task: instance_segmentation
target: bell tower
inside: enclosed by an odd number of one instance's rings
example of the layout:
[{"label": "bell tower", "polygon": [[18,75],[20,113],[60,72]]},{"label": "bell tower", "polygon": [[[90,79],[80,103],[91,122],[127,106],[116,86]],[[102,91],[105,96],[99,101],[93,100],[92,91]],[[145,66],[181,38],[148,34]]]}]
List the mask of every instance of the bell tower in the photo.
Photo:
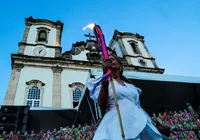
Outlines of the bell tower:
[{"label": "bell tower", "polygon": [[28,17],[30,18],[25,18],[25,31],[22,40],[19,44],[19,48],[18,53],[20,54],[32,56],[49,57],[59,57],[61,52],[61,37],[62,33],[63,25],[64,24],[59,21],[55,22],[49,20],[43,19],[35,19],[32,17]]},{"label": "bell tower", "polygon": [[44,106],[49,107],[61,107],[61,75],[63,68],[59,66],[58,60],[60,60],[61,52],[61,40],[63,25],[60,21],[52,21],[45,19],[35,19],[32,17],[28,17],[30,18],[25,18],[25,31],[22,40],[18,45],[18,52],[14,54],[11,54],[12,70],[11,76],[6,93],[4,100],[4,105],[28,105],[32,107],[40,107]]},{"label": "bell tower", "polygon": [[136,34],[125,32],[120,32],[116,30],[115,29],[114,34],[112,39],[110,42],[109,47],[112,49],[114,49],[119,57],[126,59],[127,63],[128,61],[128,66],[133,67],[134,67],[136,71],[150,72],[155,73],[163,73],[164,71],[164,69],[159,68],[156,63],[155,60],[155,58],[153,58],[146,46],[144,40],[144,36],[142,36],[136,33]]}]

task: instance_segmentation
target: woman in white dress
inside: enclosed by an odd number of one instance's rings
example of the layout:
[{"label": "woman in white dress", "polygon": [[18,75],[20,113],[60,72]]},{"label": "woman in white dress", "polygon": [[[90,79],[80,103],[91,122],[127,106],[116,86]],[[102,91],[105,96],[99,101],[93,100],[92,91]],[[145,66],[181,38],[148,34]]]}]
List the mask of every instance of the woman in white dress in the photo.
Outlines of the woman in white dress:
[{"label": "woman in white dress", "polygon": [[[115,54],[111,54],[109,59],[103,60],[103,65],[104,75],[108,68],[112,70],[112,75],[114,82],[116,92],[120,111],[126,140],[162,140],[162,136],[155,126],[151,123],[151,119],[148,115],[140,106],[139,97],[142,91],[129,82],[122,74],[123,72],[123,67],[122,63],[119,58]],[[96,131],[95,136],[94,134],[93,140],[122,140],[121,132],[120,127],[118,116],[115,104],[112,88],[110,82],[105,80],[98,86],[94,90],[94,86],[101,78],[95,79],[92,78],[88,80],[87,86],[90,92],[90,96],[94,101],[98,103],[102,110],[107,110],[107,111],[102,120]]]}]

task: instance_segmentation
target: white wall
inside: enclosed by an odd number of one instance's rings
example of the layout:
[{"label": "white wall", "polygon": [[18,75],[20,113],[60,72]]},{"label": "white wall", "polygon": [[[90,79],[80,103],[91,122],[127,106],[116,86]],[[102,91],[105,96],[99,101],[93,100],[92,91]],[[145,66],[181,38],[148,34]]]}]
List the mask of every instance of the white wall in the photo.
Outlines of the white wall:
[{"label": "white wall", "polygon": [[64,108],[72,108],[72,94],[71,89],[68,85],[73,83],[75,82],[79,82],[85,85],[85,83],[87,79],[88,74],[88,70],[79,70],[69,69],[65,69],[62,71],[61,86],[61,107]]},{"label": "white wall", "polygon": [[40,27],[44,27],[50,29],[48,37],[48,43],[45,45],[55,46],[56,44],[56,28],[48,27],[50,26],[40,25],[32,25],[30,28],[27,40],[27,43],[34,44],[36,44],[35,40],[36,42],[37,32],[37,28]]},{"label": "white wall", "polygon": [[55,49],[53,48],[48,48],[44,46],[40,45],[36,45],[38,46],[25,46],[24,54],[26,55],[35,56],[33,52],[33,50],[37,47],[41,46],[44,47],[47,53],[44,57],[55,57]]},{"label": "white wall", "polygon": [[112,46],[111,48],[116,50],[117,55],[122,58],[123,56],[123,54],[120,47],[119,48],[119,43],[115,41]]},{"label": "white wall", "polygon": [[82,52],[78,55],[72,55],[72,60],[77,60],[84,61],[88,61],[87,58],[86,54],[90,52],[87,50],[83,50],[85,51],[80,51]]},{"label": "white wall", "polygon": [[45,86],[43,86],[44,90],[43,99],[43,106],[46,107],[52,107],[52,93],[53,77],[53,73],[51,69],[43,68],[39,68],[29,67],[25,66],[21,71],[21,72],[18,85],[14,102],[14,105],[24,105],[24,100],[25,96],[26,88],[27,87],[26,82],[33,80],[39,80],[44,83],[45,83]]}]

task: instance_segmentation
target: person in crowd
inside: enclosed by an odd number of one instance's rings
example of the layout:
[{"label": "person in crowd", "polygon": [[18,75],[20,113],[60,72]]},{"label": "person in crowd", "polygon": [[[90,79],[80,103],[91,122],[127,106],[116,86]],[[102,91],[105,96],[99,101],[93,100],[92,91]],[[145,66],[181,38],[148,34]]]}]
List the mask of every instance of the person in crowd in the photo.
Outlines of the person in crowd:
[{"label": "person in crowd", "polygon": [[[112,74],[118,102],[122,120],[122,124],[124,129],[125,137],[126,140],[162,140],[162,135],[152,123],[149,115],[141,108],[139,96],[141,95],[142,91],[140,88],[134,86],[127,78],[123,76],[123,65],[119,58],[114,54],[110,54],[109,59],[103,60],[102,67],[104,74],[110,69]],[[87,85],[90,92],[90,96],[94,101],[98,103],[102,110],[106,110],[106,113],[98,127],[96,132],[92,140],[121,140],[122,138],[119,121],[114,99],[113,92],[111,84],[109,80],[104,79],[102,83],[95,88],[95,84],[101,79],[101,77],[97,79],[92,78],[88,80]]]}]

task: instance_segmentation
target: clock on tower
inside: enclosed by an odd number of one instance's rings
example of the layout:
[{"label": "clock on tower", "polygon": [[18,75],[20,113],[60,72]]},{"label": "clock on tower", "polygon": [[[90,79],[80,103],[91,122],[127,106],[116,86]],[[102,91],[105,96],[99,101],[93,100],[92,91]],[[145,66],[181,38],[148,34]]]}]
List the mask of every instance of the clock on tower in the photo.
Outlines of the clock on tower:
[{"label": "clock on tower", "polygon": [[36,47],[33,51],[33,54],[36,56],[46,56],[47,54],[46,48],[41,46],[38,46],[40,47]]},{"label": "clock on tower", "polygon": [[19,44],[19,49],[18,53],[31,56],[51,57],[59,57],[61,53],[61,48],[60,44],[61,40],[61,36],[63,27],[63,23],[62,23],[59,21],[56,22],[48,20],[42,19],[34,19],[31,17],[25,19],[26,25],[26,26],[23,38],[21,42]]}]

